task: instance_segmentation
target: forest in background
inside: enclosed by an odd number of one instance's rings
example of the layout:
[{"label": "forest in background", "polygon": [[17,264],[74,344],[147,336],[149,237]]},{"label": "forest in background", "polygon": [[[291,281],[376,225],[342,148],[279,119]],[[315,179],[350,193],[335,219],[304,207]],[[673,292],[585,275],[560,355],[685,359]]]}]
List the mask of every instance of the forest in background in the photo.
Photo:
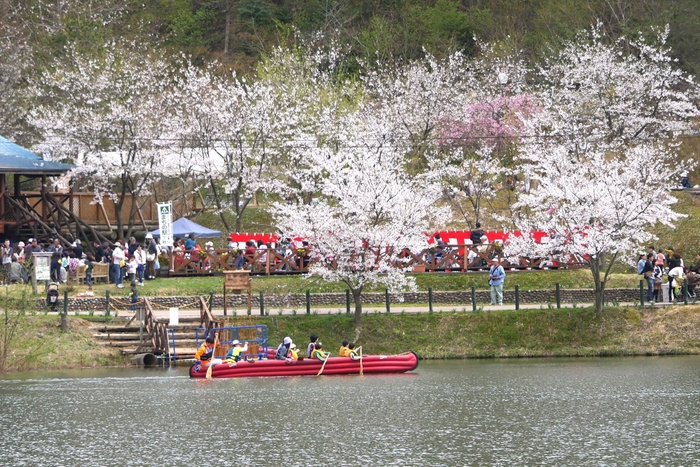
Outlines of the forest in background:
[{"label": "forest in background", "polygon": [[352,55],[365,62],[416,59],[429,53],[439,58],[459,49],[468,56],[477,53],[475,38],[488,43],[504,45],[504,49],[522,51],[523,59],[538,61],[563,42],[574,38],[577,32],[599,21],[610,40],[623,36],[633,37],[639,33],[653,35],[652,27],[670,26],[668,42],[682,69],[697,76],[700,68],[700,10],[694,0],[328,0],[0,0],[0,103],[4,110],[0,123],[0,133],[24,144],[32,143],[32,133],[23,120],[22,103],[12,99],[12,88],[27,77],[42,72],[54,60],[63,56],[68,45],[99,54],[105,44],[115,41],[130,41],[147,49],[162,51],[164,58],[185,55],[200,64],[217,62],[240,73],[255,73],[257,63],[277,45],[289,45],[300,38],[325,42],[335,41],[349,47]]}]

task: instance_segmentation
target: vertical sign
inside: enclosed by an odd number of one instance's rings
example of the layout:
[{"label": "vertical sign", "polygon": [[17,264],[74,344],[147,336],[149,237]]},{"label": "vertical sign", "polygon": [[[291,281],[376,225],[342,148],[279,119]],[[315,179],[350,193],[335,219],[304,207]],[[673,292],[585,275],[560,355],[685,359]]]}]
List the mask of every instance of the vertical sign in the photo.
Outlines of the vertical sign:
[{"label": "vertical sign", "polygon": [[173,246],[172,214],[172,202],[170,201],[166,203],[157,203],[157,205],[159,216],[160,242],[161,245],[171,247]]}]

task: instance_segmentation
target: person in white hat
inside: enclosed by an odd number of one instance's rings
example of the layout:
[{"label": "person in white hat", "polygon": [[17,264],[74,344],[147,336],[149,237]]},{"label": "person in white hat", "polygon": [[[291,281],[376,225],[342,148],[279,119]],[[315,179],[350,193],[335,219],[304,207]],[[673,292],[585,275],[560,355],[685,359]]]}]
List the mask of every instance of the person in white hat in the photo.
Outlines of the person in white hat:
[{"label": "person in white hat", "polygon": [[279,346],[276,353],[275,358],[277,360],[287,360],[287,356],[290,348],[293,343],[291,337],[288,336],[283,339],[283,342]]},{"label": "person in white hat", "polygon": [[18,262],[23,263],[25,258],[25,243],[21,241],[17,244],[17,258]]},{"label": "person in white hat", "polygon": [[114,248],[112,252],[112,262],[110,266],[111,271],[110,275],[114,277],[113,278],[117,288],[124,288],[124,285],[122,283],[122,278],[121,263],[125,256],[124,252],[121,247],[121,243],[118,241],[114,243]]},{"label": "person in white hat", "polygon": [[248,350],[248,345],[247,341],[244,345],[238,340],[233,340],[231,348],[227,354],[224,362],[231,364],[235,364],[241,360],[243,355],[242,354]]}]

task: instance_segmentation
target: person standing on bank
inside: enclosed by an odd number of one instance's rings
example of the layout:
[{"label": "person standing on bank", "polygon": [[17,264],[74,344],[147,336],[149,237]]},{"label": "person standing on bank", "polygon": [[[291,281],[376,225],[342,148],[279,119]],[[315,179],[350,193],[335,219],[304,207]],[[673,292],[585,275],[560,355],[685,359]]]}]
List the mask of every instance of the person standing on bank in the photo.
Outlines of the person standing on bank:
[{"label": "person standing on bank", "polygon": [[491,264],[489,272],[489,284],[491,287],[491,305],[503,305],[503,285],[505,277],[505,272],[503,268],[495,258],[491,260]]},{"label": "person standing on bank", "polygon": [[647,301],[652,302],[654,298],[654,287],[655,283],[654,272],[654,266],[655,256],[649,252],[646,256],[645,264],[642,269],[642,273],[645,280],[647,284]]}]

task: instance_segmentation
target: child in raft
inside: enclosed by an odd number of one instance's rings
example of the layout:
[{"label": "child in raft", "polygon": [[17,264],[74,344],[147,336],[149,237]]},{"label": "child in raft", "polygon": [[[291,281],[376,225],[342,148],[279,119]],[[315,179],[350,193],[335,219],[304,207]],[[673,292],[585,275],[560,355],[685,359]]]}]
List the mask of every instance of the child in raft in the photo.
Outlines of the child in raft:
[{"label": "child in raft", "polygon": [[325,362],[326,359],[330,356],[330,352],[327,352],[323,351],[321,342],[317,342],[315,345],[314,350],[312,353],[312,358],[314,358]]},{"label": "child in raft", "polygon": [[248,345],[247,341],[243,346],[239,340],[233,340],[231,348],[227,354],[224,361],[230,365],[228,366],[233,366],[242,359],[242,354],[248,350]]},{"label": "child in raft", "polygon": [[346,356],[350,357],[353,360],[359,360],[361,355],[361,346],[356,348],[354,343],[349,343],[348,346],[348,352]]},{"label": "child in raft", "polygon": [[201,367],[206,367],[210,364],[214,365],[218,364],[222,362],[222,360],[218,358],[213,358],[215,339],[213,336],[209,336],[196,352],[194,357],[195,361],[195,370],[199,371]]},{"label": "child in raft", "polygon": [[298,360],[298,350],[296,344],[292,343],[289,348],[289,350],[287,354],[287,358],[288,362],[290,360],[294,361]]},{"label": "child in raft", "polygon": [[350,351],[348,347],[349,342],[347,340],[343,340],[341,346],[339,350],[339,355],[340,357],[344,357],[349,356]]},{"label": "child in raft", "polygon": [[318,336],[314,334],[310,334],[310,342],[307,347],[307,358],[312,358],[312,355],[315,349],[315,345],[318,341]]}]

